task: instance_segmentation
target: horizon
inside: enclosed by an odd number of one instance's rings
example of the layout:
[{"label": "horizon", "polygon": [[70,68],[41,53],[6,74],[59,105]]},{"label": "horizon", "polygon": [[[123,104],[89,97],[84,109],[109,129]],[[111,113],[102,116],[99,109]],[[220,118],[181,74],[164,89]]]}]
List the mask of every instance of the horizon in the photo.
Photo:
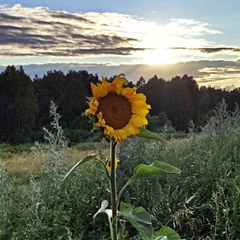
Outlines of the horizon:
[{"label": "horizon", "polygon": [[[156,75],[157,77],[168,81],[177,76],[181,76],[186,75],[191,76],[197,83],[201,88],[201,86],[210,87],[228,90],[232,90],[240,87],[233,85],[235,84],[222,86],[215,83],[222,82],[226,76],[223,76],[219,79],[211,81],[215,84],[214,85],[209,81],[203,81],[205,72],[199,72],[199,66],[203,66],[206,68],[213,69],[217,66],[225,65],[225,61],[221,60],[217,61],[208,61],[200,60],[198,61],[185,63],[181,62],[174,64],[167,64],[149,65],[143,64],[127,65],[107,66],[99,64],[92,65],[76,64],[61,63],[41,64],[32,64],[23,66],[21,65],[13,65],[17,70],[21,66],[26,74],[27,74],[33,81],[35,77],[41,78],[45,75],[47,75],[48,71],[62,71],[65,75],[70,71],[87,71],[89,74],[98,75],[101,80],[101,76],[109,78],[114,76],[120,73],[124,73],[127,79],[135,84],[140,78],[144,78],[147,81]],[[0,66],[0,72],[3,72],[7,66]],[[228,62],[228,65],[233,63],[232,62]],[[240,66],[240,63],[237,64]]]}]

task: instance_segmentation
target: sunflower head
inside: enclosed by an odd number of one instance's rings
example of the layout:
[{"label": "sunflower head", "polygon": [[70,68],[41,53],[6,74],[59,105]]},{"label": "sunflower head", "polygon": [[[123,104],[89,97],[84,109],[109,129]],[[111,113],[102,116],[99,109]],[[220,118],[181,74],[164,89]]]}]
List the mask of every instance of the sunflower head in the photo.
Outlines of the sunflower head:
[{"label": "sunflower head", "polygon": [[95,115],[97,118],[96,126],[103,128],[106,137],[113,138],[117,141],[125,140],[129,136],[135,136],[139,134],[139,128],[143,127],[148,124],[146,117],[151,107],[146,102],[146,96],[141,93],[136,93],[137,87],[123,87],[127,84],[127,80],[124,78],[124,74],[120,74],[114,78],[114,79],[111,83],[106,81],[105,78],[102,78],[102,83],[95,84],[91,83],[91,87],[93,96],[89,102],[89,108],[85,112],[86,115]]}]

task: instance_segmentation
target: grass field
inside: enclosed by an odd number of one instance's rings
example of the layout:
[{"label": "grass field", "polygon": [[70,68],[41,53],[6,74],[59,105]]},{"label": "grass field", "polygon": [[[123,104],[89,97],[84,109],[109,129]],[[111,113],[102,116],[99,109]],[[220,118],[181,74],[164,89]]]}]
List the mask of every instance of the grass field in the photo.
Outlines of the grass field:
[{"label": "grass field", "polygon": [[[35,172],[40,168],[43,163],[44,165],[44,159],[41,158],[41,154],[40,153],[36,154],[34,154],[30,152],[24,152],[20,153],[15,153],[10,155],[10,156],[3,160],[5,163],[7,170],[12,173],[17,172],[21,172],[26,171]],[[84,150],[84,151],[72,148],[65,151],[66,163],[69,163],[69,167],[70,166],[77,162],[81,159],[89,155],[97,152],[93,149],[94,150]],[[107,148],[106,153],[108,150]]]},{"label": "grass field", "polygon": [[[154,177],[139,182],[129,187],[122,197],[122,201],[129,202],[134,206],[143,206],[151,215],[155,231],[166,224],[176,230],[183,239],[192,240],[217,240],[221,239],[235,240],[240,238],[240,231],[239,226],[240,216],[240,114],[238,109],[232,113],[227,112],[224,102],[216,109],[216,113],[199,133],[190,132],[187,138],[183,140],[171,140],[169,145],[165,147],[158,143],[139,138],[130,138],[119,145],[118,154],[120,161],[117,171],[119,189],[124,185],[136,166],[141,163],[149,164],[155,161],[163,161],[171,164],[182,170],[182,174],[163,177]],[[104,199],[110,200],[108,181],[100,164],[96,162],[90,162],[80,167],[64,182],[61,181],[71,165],[89,153],[96,153],[101,157],[108,156],[107,143],[92,143],[80,145],[67,149],[64,139],[51,142],[46,146],[36,146],[33,152],[23,151],[2,155],[0,171],[0,239],[7,240],[45,239],[53,240],[57,239],[80,240],[98,239],[103,240],[111,239],[108,232],[108,221],[104,215],[100,215],[93,222],[93,216],[97,211]],[[120,239],[129,239],[134,240],[141,239],[135,230],[128,224],[124,222],[121,226]],[[50,137],[60,136],[57,134]]]}]

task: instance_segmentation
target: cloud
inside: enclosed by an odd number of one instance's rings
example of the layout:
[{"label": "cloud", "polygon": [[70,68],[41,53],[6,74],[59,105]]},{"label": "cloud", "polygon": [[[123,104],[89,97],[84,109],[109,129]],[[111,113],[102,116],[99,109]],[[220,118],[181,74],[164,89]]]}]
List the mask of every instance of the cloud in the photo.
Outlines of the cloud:
[{"label": "cloud", "polygon": [[228,52],[236,52],[236,53],[240,52],[240,48],[236,47],[218,47],[212,48],[208,47],[207,49],[207,47],[203,48],[193,48],[177,47],[173,47],[175,48],[171,48],[169,49],[180,50],[189,50],[198,51],[204,53],[211,53]]},{"label": "cloud", "polygon": [[108,21],[102,22],[99,26],[99,21],[102,17],[102,15],[98,13],[98,19],[89,18],[83,14],[71,14],[64,12],[53,12],[45,8],[38,7],[36,8],[24,8],[18,4],[11,8],[3,7],[0,10],[0,29],[1,33],[0,44],[1,47],[0,56],[4,57],[25,56],[73,56],[111,54],[124,55],[129,54],[133,51],[137,51],[144,50],[144,48],[137,47],[133,47],[133,43],[138,42],[138,39],[121,35],[117,32],[109,31],[111,23],[111,14],[109,17]]},{"label": "cloud", "polygon": [[176,43],[184,47],[205,47],[210,43],[202,38],[203,34],[219,34],[220,32],[210,28],[209,24],[189,19],[171,19],[168,23],[162,24],[155,22],[141,19],[127,15],[115,13],[96,13],[92,12],[71,14],[67,12],[55,12],[43,7],[27,8],[17,4],[11,7],[4,5],[0,5],[0,30],[1,34],[0,43],[0,58],[28,57],[74,57],[83,58],[87,56],[97,56],[103,55],[108,56],[112,55],[119,56],[135,56],[137,59],[139,53],[146,53],[154,49],[174,47]]},{"label": "cloud", "polygon": [[[240,62],[236,61],[191,61],[191,62],[171,64],[164,64],[152,65],[142,64],[122,65],[114,66],[107,64],[94,64],[64,63],[38,64],[23,65],[25,72],[33,78],[37,74],[40,78],[49,71],[54,70],[60,70],[66,73],[70,70],[80,71],[81,70],[86,70],[90,73],[95,75],[96,73],[100,76],[104,76],[111,77],[118,73],[125,72],[127,79],[133,82],[137,81],[142,77],[147,80],[155,75],[164,79],[169,80],[176,76],[182,76],[185,74],[187,74],[195,79],[200,86],[206,86],[219,87],[229,89],[236,87],[240,87]],[[0,65],[0,71],[4,71],[6,67]]]},{"label": "cloud", "polygon": [[235,64],[231,63],[231,64],[227,63],[223,66],[208,66],[198,69],[199,73],[196,79],[199,85],[211,85],[223,87],[223,86],[228,89],[240,86],[240,64],[236,62],[235,63]]},{"label": "cloud", "polygon": [[202,52],[210,53],[221,52],[225,51],[236,52],[240,52],[240,48],[236,48],[224,47],[220,47],[216,48],[199,48],[194,50],[198,50]]}]

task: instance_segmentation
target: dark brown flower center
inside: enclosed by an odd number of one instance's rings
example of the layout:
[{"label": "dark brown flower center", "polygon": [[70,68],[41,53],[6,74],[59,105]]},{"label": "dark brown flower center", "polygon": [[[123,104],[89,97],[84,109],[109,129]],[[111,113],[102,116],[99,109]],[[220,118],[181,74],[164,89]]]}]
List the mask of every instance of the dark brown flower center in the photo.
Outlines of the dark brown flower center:
[{"label": "dark brown flower center", "polygon": [[131,111],[131,105],[127,98],[124,97],[115,93],[111,92],[106,95],[106,96],[99,99],[99,105],[97,111],[97,113],[101,112],[102,114],[103,119],[105,120],[107,125],[108,125],[114,129],[120,129],[124,127],[128,123],[130,119],[132,114]]}]

